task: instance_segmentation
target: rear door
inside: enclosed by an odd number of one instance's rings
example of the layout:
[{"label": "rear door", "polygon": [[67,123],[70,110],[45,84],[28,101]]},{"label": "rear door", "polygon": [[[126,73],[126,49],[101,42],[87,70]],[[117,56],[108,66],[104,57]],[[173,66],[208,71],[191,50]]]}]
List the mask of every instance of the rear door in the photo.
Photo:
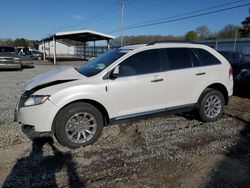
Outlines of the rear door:
[{"label": "rear door", "polygon": [[163,68],[164,72],[164,79],[166,82],[164,90],[166,92],[167,108],[176,107],[180,107],[184,105],[190,105],[196,102],[196,93],[198,89],[207,76],[203,71],[199,65],[199,62],[194,53],[192,53],[192,49],[186,48],[166,48],[164,54],[165,58],[164,59],[164,64]]}]

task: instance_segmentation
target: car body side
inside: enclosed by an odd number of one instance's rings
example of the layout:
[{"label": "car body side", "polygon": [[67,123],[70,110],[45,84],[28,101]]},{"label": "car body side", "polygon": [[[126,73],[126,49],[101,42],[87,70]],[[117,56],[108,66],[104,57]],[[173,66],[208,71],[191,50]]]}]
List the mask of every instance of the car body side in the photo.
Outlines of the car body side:
[{"label": "car body side", "polygon": [[[226,69],[230,70],[230,65],[224,57],[211,48],[203,45],[181,44],[171,44],[169,45],[145,46],[132,50],[117,60],[97,75],[85,79],[81,79],[40,89],[33,94],[38,95],[50,95],[49,99],[42,105],[21,108],[18,117],[18,121],[24,124],[33,125],[35,126],[35,130],[39,132],[52,131],[52,125],[55,118],[59,111],[66,106],[77,101],[92,101],[102,106],[107,113],[108,120],[142,112],[153,111],[164,108],[166,109],[180,106],[181,104],[192,105],[197,104],[200,96],[206,88],[213,86],[221,87],[225,88],[227,97],[231,96],[233,91],[233,78],[226,73],[222,73]],[[131,96],[135,95],[135,97],[154,96],[154,90],[149,88],[146,93],[139,88],[134,91],[130,91],[125,88],[123,94],[119,93],[121,95],[113,95],[112,92],[115,92],[113,88],[122,84],[123,78],[119,79],[105,79],[105,76],[119,64],[129,57],[142,51],[154,49],[169,48],[201,48],[213,54],[222,64],[208,66],[187,68],[180,70],[173,70],[157,73],[152,73],[145,75],[125,77],[127,80],[125,84],[130,82],[132,84],[137,82],[142,77],[148,77],[150,83],[150,79],[159,76],[164,79],[165,82],[157,84],[161,84],[161,88],[170,89],[174,89],[174,95],[167,96],[168,90],[161,90],[162,93],[158,94],[162,96],[166,95],[168,102],[164,101],[161,105],[151,106],[150,105],[143,108],[133,108],[133,110],[123,110],[125,104],[131,102],[124,100],[124,96]],[[202,70],[207,74],[201,78],[196,78],[196,74]],[[172,83],[178,81],[182,82],[181,87]],[[184,99],[181,101],[177,101],[174,99]],[[194,84],[198,81],[203,84]],[[137,101],[133,101],[134,105],[136,106]],[[190,81],[190,79],[195,79],[194,81]],[[178,71],[178,75],[176,75],[176,71]],[[168,84],[168,88],[164,86]],[[185,94],[187,90],[189,93]],[[189,97],[184,97],[186,95]]]}]

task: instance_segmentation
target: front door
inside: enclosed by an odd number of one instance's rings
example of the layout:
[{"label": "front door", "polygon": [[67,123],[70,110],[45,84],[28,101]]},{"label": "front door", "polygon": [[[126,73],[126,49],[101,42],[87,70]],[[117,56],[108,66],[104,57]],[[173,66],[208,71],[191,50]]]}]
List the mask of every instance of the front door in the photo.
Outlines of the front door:
[{"label": "front door", "polygon": [[131,56],[119,64],[119,75],[114,79],[109,79],[108,90],[108,94],[111,107],[112,105],[111,114],[112,118],[132,117],[135,115],[141,115],[154,112],[160,111],[166,107],[166,94],[164,90],[165,81],[162,75],[162,67],[159,55],[159,50],[147,50],[136,54]]}]

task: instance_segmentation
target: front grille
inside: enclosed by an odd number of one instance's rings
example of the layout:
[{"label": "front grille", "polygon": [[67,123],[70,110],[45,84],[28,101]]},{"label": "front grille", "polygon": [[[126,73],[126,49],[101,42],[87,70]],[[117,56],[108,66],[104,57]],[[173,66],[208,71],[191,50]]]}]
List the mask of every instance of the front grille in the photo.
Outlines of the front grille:
[{"label": "front grille", "polygon": [[0,58],[0,62],[1,62],[10,61],[8,62],[14,61],[14,58],[4,57],[5,58]]}]

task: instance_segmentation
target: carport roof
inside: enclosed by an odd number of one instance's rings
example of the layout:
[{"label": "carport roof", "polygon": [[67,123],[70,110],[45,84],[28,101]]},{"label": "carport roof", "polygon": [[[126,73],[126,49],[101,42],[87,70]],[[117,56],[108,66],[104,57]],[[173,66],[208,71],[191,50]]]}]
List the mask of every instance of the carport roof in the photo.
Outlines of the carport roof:
[{"label": "carport roof", "polygon": [[59,32],[46,38],[42,39],[42,41],[49,41],[53,40],[53,37],[55,37],[55,39],[68,39],[83,42],[93,41],[102,40],[108,40],[116,38],[113,36],[98,32],[86,29],[84,30],[71,31],[65,32]]}]

